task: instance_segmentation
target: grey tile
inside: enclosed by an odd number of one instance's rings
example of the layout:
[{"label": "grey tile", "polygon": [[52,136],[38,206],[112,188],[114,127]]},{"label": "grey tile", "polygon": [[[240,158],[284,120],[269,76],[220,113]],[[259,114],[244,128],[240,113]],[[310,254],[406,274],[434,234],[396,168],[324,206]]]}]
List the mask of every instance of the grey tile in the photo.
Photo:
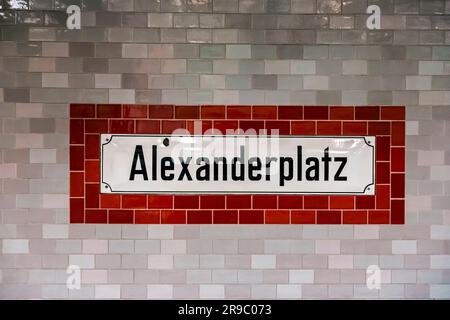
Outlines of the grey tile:
[{"label": "grey tile", "polygon": [[256,15],[252,15],[251,18],[251,28],[254,29],[275,29],[277,25],[277,16],[273,15],[262,15],[258,14]]},{"label": "grey tile", "polygon": [[435,60],[450,60],[450,47],[446,46],[435,46],[433,47],[432,48],[432,59]]},{"label": "grey tile", "polygon": [[216,12],[233,13],[237,13],[239,10],[239,0],[213,0],[213,11]]},{"label": "grey tile", "polygon": [[269,90],[273,90],[277,89],[277,76],[275,75],[253,75],[252,78],[252,88],[255,89]]},{"label": "grey tile", "polygon": [[173,45],[174,57],[177,58],[198,58],[199,56],[199,45],[195,44],[175,44]]},{"label": "grey tile", "polygon": [[122,53],[122,45],[119,43],[96,43],[95,46],[95,57],[102,58],[116,58],[121,57]]},{"label": "grey tile", "polygon": [[419,13],[419,0],[395,0],[395,8],[394,6],[395,13],[403,13],[408,14]]},{"label": "grey tile", "polygon": [[33,133],[50,133],[55,132],[55,119],[30,119],[30,132]]},{"label": "grey tile", "polygon": [[199,74],[206,73],[211,73],[212,71],[212,61],[210,60],[188,60],[187,63],[187,72],[190,73],[201,73]]},{"label": "grey tile", "polygon": [[404,60],[406,57],[406,47],[404,46],[382,46],[381,50],[382,54],[382,59],[389,60]]},{"label": "grey tile", "polygon": [[423,0],[421,1],[420,2],[420,14],[428,14],[432,15],[439,14],[444,14],[445,10],[445,0]]},{"label": "grey tile", "polygon": [[261,13],[265,12],[264,0],[239,0],[239,12],[244,13]]},{"label": "grey tile", "polygon": [[380,8],[382,13],[385,14],[389,14],[394,13],[394,0],[368,0],[368,5],[373,5],[371,4],[378,5]]},{"label": "grey tile", "polygon": [[213,44],[215,45],[200,45],[200,58],[224,58],[225,56],[225,45],[217,45]]},{"label": "grey tile", "polygon": [[186,12],[187,7],[186,2],[186,0],[163,0],[165,1],[161,1],[161,12]]},{"label": "grey tile", "polygon": [[184,29],[162,29],[161,40],[161,42],[166,43],[179,43],[186,42],[186,30]]},{"label": "grey tile", "polygon": [[251,28],[251,17],[250,15],[238,14],[228,14],[226,15],[225,16],[225,28],[230,28],[247,29]]},{"label": "grey tile", "polygon": [[270,45],[252,45],[251,47],[251,51],[252,59],[275,59],[277,56],[277,50],[278,46]]},{"label": "grey tile", "polygon": [[174,27],[187,28],[198,28],[199,26],[199,16],[196,14],[175,14],[173,18]]},{"label": "grey tile", "polygon": [[303,20],[304,16],[298,15],[278,15],[277,18],[277,28],[284,29],[299,29],[301,28],[305,25]]},{"label": "grey tile", "polygon": [[135,13],[137,12],[130,13],[126,12],[121,15],[121,20],[122,26],[127,27],[132,27],[139,28],[139,27],[143,28],[147,27],[147,14],[143,13]]},{"label": "grey tile", "polygon": [[144,89],[148,87],[148,78],[146,74],[122,74],[122,88],[127,89]]},{"label": "grey tile", "polygon": [[212,12],[212,4],[213,0],[187,0],[187,8],[189,12]]},{"label": "grey tile", "polygon": [[5,102],[30,102],[30,92],[28,88],[3,88],[4,92],[3,93]]},{"label": "grey tile", "polygon": [[134,9],[139,12],[159,12],[160,10],[160,0],[134,0]]},{"label": "grey tile", "polygon": [[368,5],[367,4],[367,0],[342,0],[342,13],[346,14],[353,13],[365,14]]},{"label": "grey tile", "polygon": [[341,13],[341,0],[317,0],[317,13]]},{"label": "grey tile", "polygon": [[18,11],[17,14],[17,23],[19,24],[32,25],[43,25],[44,20],[43,16],[43,12],[37,11]]},{"label": "grey tile", "polygon": [[316,11],[316,0],[291,0],[291,13],[315,13]]},{"label": "grey tile", "polygon": [[69,44],[69,56],[72,57],[94,57],[95,53],[95,43],[71,42]]},{"label": "grey tile", "polygon": [[291,5],[290,0],[267,0],[266,3],[266,12],[273,13],[288,13],[290,10]]},{"label": "grey tile", "polygon": [[133,34],[133,40],[138,42],[153,43],[157,43],[161,41],[161,30],[157,29],[137,28],[135,28]]},{"label": "grey tile", "polygon": [[96,24],[97,26],[110,27],[120,27],[121,25],[121,14],[117,12],[116,12],[97,11],[99,12],[96,12]]},{"label": "grey tile", "polygon": [[303,56],[303,47],[299,45],[279,45],[275,48],[277,48],[277,57],[280,59],[301,59]]}]

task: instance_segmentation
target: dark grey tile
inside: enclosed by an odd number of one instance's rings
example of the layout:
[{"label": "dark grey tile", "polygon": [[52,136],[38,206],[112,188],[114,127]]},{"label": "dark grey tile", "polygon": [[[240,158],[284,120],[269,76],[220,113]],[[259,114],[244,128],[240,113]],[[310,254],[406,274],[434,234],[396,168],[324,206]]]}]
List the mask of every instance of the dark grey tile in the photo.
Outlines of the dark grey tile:
[{"label": "dark grey tile", "polygon": [[72,42],[70,43],[69,44],[69,56],[72,57],[94,57],[95,53],[95,45],[94,43],[84,42]]},{"label": "dark grey tile", "polygon": [[29,102],[30,100],[30,92],[29,88],[5,88],[3,89],[4,101],[7,102]]},{"label": "dark grey tile", "polygon": [[34,25],[43,25],[44,20],[43,17],[43,12],[39,11],[18,11],[17,14],[17,24]]},{"label": "dark grey tile", "polygon": [[62,11],[45,11],[44,14],[44,25],[49,26],[66,26],[67,17],[68,17],[66,12]]}]

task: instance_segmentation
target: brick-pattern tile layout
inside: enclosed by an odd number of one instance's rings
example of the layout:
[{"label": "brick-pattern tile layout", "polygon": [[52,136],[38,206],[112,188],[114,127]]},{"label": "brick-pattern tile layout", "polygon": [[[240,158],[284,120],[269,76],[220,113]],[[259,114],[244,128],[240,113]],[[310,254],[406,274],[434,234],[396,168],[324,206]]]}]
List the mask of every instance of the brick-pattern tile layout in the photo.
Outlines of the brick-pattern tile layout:
[{"label": "brick-pattern tile layout", "polygon": [[[70,109],[70,223],[172,224],[404,224],[405,206],[405,108],[400,106],[309,106],[185,105],[71,104]],[[328,135],[339,136],[376,135],[376,192],[375,196],[309,195],[210,195],[206,194],[184,195],[101,194],[99,189],[100,155],[100,133],[139,134],[170,134],[176,129],[183,129],[192,134],[198,123],[203,132],[213,127],[225,133],[227,129],[266,129],[268,133],[275,128],[283,135]]]}]

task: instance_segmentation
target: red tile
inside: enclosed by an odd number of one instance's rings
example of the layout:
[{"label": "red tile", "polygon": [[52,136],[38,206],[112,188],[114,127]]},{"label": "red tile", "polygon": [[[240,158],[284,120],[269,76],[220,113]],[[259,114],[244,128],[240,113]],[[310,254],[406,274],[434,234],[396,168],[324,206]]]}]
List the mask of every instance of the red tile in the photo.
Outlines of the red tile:
[{"label": "red tile", "polygon": [[291,224],[315,224],[316,218],[316,212],[314,211],[308,211],[295,210],[291,211]]},{"label": "red tile", "polygon": [[135,133],[134,132],[134,120],[110,120],[110,133],[127,134]]},{"label": "red tile", "polygon": [[279,195],[278,198],[278,208],[281,209],[299,209],[303,208],[303,196],[295,195]]},{"label": "red tile", "polygon": [[145,195],[124,195],[126,194],[122,195],[122,208],[139,209],[146,209],[147,207],[147,196]]},{"label": "red tile", "polygon": [[389,224],[390,220],[390,212],[386,210],[381,211],[379,210],[370,210],[369,212],[368,219],[368,223],[371,224]]},{"label": "red tile", "polygon": [[121,206],[121,196],[118,194],[100,194],[100,207],[103,208],[120,208]]},{"label": "red tile", "polygon": [[212,211],[210,210],[187,210],[187,223],[190,224],[212,224]]},{"label": "red tile", "polygon": [[379,106],[359,106],[355,107],[355,119],[358,120],[379,120],[380,118],[380,110]]},{"label": "red tile", "polygon": [[85,133],[108,133],[108,120],[104,119],[86,119],[85,122]]},{"label": "red tile", "polygon": [[229,209],[240,209],[251,208],[251,196],[249,195],[226,195],[226,207]]},{"label": "red tile", "polygon": [[88,159],[94,159],[98,160],[100,157],[100,135],[90,134],[85,136],[86,145],[85,152],[85,158]]},{"label": "red tile", "polygon": [[389,161],[390,159],[390,137],[388,136],[377,136],[376,139],[376,160],[379,161]]},{"label": "red tile", "polygon": [[108,222],[111,224],[133,224],[134,222],[134,214],[133,210],[110,210],[109,213],[108,218]]},{"label": "red tile", "polygon": [[175,106],[175,118],[178,119],[199,119],[199,106]]},{"label": "red tile", "polygon": [[367,211],[361,210],[354,210],[350,211],[343,211],[343,224],[367,224]]},{"label": "red tile", "polygon": [[84,199],[80,198],[70,198],[70,223],[84,223]]},{"label": "red tile", "polygon": [[334,211],[328,210],[330,211],[317,211],[317,224],[342,224],[341,220],[342,212],[340,211]]},{"label": "red tile", "polygon": [[317,124],[317,134],[320,135],[341,135],[341,122],[337,121],[318,121]]},{"label": "red tile", "polygon": [[405,175],[396,173],[391,175],[391,198],[404,198],[405,196]]},{"label": "red tile", "polygon": [[353,209],[355,204],[355,197],[353,196],[330,196],[330,209]]},{"label": "red tile", "polygon": [[86,208],[99,208],[99,194],[100,190],[99,188],[99,184],[87,184],[85,185],[86,189],[85,194],[86,194],[85,199],[86,204]]},{"label": "red tile", "polygon": [[70,170],[75,171],[80,170],[84,170],[84,147],[82,146],[70,146]]},{"label": "red tile", "polygon": [[405,207],[405,203],[404,200],[391,200],[391,223],[394,224],[404,224]]},{"label": "red tile", "polygon": [[97,105],[97,118],[121,118],[122,116],[122,106],[119,104],[109,104],[105,105],[99,104],[101,105]]},{"label": "red tile", "polygon": [[82,119],[71,119],[70,122],[70,144],[84,144],[84,120]]},{"label": "red tile", "polygon": [[161,122],[161,133],[164,134],[172,134],[175,130],[182,129],[186,129],[186,121],[180,120],[165,120]]},{"label": "red tile", "polygon": [[199,196],[197,195],[175,195],[174,198],[174,208],[177,209],[198,209],[199,207]]},{"label": "red tile", "polygon": [[186,127],[187,131],[191,134],[205,134],[208,130],[208,134],[212,134],[211,130],[213,127],[213,121],[211,120],[187,120],[186,123]]},{"label": "red tile", "polygon": [[156,119],[173,119],[174,115],[174,109],[173,105],[149,105],[149,118]]},{"label": "red tile", "polygon": [[390,135],[390,122],[379,122],[369,121],[368,124],[368,134],[371,135]]},{"label": "red tile", "polygon": [[[246,134],[260,134],[260,131],[264,129],[265,129],[265,125],[264,121],[252,121],[248,120],[250,121],[239,121],[239,128],[243,130]],[[246,132],[249,131],[250,129],[250,132]]]},{"label": "red tile", "polygon": [[237,224],[238,222],[238,211],[236,210],[214,210],[213,213],[213,223],[216,224]]},{"label": "red tile", "polygon": [[108,223],[108,221],[107,210],[91,209],[90,210],[86,210],[86,223],[95,223],[104,224]]},{"label": "red tile", "polygon": [[261,210],[240,210],[239,213],[239,224],[263,224],[264,222],[264,212]]},{"label": "red tile", "polygon": [[70,107],[70,118],[91,118],[95,117],[95,105],[93,104],[71,104]]},{"label": "red tile", "polygon": [[148,195],[147,198],[147,207],[150,209],[154,208],[157,209],[172,209],[173,207],[173,200],[174,196],[172,195]]},{"label": "red tile", "polygon": [[277,207],[277,196],[275,195],[253,195],[253,208],[256,209],[276,209]]},{"label": "red tile", "polygon": [[381,109],[381,119],[384,120],[405,120],[405,107],[403,106],[382,106]]},{"label": "red tile", "polygon": [[354,107],[352,106],[331,106],[330,109],[330,119],[333,120],[353,120],[354,118]]},{"label": "red tile", "polygon": [[162,210],[161,213],[161,224],[186,224],[186,211],[184,210]]},{"label": "red tile", "polygon": [[366,135],[367,133],[367,123],[365,122],[344,122],[343,125],[343,134],[346,135]]},{"label": "red tile", "polygon": [[218,130],[223,134],[227,134],[227,131],[231,130],[236,131],[239,127],[239,122],[235,120],[216,120],[218,121],[213,121],[213,128]]},{"label": "red tile", "polygon": [[205,105],[201,106],[201,119],[225,119],[225,106],[221,105]]},{"label": "red tile", "polygon": [[266,121],[266,125],[267,133],[270,135],[289,135],[290,133],[290,122],[288,121]]},{"label": "red tile", "polygon": [[201,195],[200,198],[200,208],[203,209],[224,209],[225,207],[225,195]]},{"label": "red tile", "polygon": [[82,172],[70,172],[70,197],[83,197],[84,195],[84,173]]},{"label": "red tile", "polygon": [[405,148],[391,148],[391,171],[394,172],[404,172],[405,170]]},{"label": "red tile", "polygon": [[291,124],[291,134],[296,135],[315,135],[316,133],[316,123],[313,121],[292,121]]},{"label": "red tile", "polygon": [[159,134],[160,132],[160,121],[156,120],[136,120],[136,133],[155,134]]},{"label": "red tile", "polygon": [[360,195],[362,196],[356,196],[356,209],[374,209],[375,207],[375,196],[364,196]]},{"label": "red tile", "polygon": [[252,119],[277,119],[277,107],[275,106],[263,106],[255,105],[253,106],[252,107]]},{"label": "red tile", "polygon": [[304,106],[304,119],[308,120],[328,120],[329,118],[329,110],[328,106]]},{"label": "red tile", "polygon": [[392,146],[405,146],[405,122],[392,122]]},{"label": "red tile", "polygon": [[85,161],[86,183],[87,182],[99,182],[100,180],[100,161],[93,160],[95,161]]},{"label": "red tile", "polygon": [[135,210],[135,224],[159,224],[160,222],[160,211],[158,210]]},{"label": "red tile", "polygon": [[147,118],[148,109],[147,105],[133,105],[125,104],[123,107],[124,118]]},{"label": "red tile", "polygon": [[390,183],[390,163],[388,162],[377,162],[376,165],[376,182],[379,184],[386,184]]},{"label": "red tile", "polygon": [[227,106],[226,109],[227,119],[251,119],[251,106]]},{"label": "red tile", "polygon": [[303,107],[301,106],[279,106],[278,109],[278,119],[294,120],[303,119]]},{"label": "red tile", "polygon": [[390,207],[390,186],[388,185],[377,185],[376,188],[376,208],[379,209],[389,209]]},{"label": "red tile", "polygon": [[308,196],[304,196],[304,208],[307,209],[328,209],[328,203],[329,201],[328,196],[318,195],[306,195]]},{"label": "red tile", "polygon": [[265,224],[289,224],[290,222],[290,211],[288,210],[266,210],[265,213]]}]

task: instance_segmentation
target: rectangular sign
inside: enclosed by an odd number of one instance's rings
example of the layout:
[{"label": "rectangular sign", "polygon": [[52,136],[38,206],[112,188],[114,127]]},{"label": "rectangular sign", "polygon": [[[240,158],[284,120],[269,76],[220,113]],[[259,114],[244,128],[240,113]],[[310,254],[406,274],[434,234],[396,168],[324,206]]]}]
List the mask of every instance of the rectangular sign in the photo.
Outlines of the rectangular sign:
[{"label": "rectangular sign", "polygon": [[375,136],[338,137],[318,136],[300,136],[202,135],[197,136],[101,134],[101,193],[115,193],[150,194],[169,193],[266,194],[324,194],[375,195]]}]

